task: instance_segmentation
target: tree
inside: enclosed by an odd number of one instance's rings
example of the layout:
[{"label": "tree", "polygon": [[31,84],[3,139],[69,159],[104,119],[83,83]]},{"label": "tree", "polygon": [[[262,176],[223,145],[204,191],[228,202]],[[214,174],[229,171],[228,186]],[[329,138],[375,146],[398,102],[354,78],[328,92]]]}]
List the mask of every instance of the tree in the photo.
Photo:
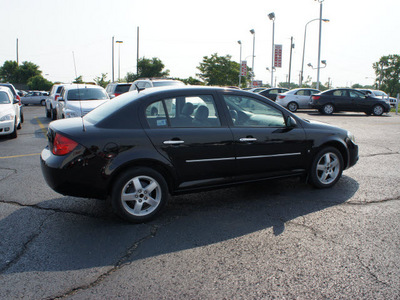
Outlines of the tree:
[{"label": "tree", "polygon": [[205,81],[207,85],[228,86],[236,86],[238,83],[239,74],[240,70],[240,64],[231,60],[231,55],[219,56],[216,52],[210,56],[212,57],[204,56],[203,60],[197,68],[201,73],[197,74],[201,79]]},{"label": "tree", "polygon": [[16,61],[12,61],[8,60],[9,61],[5,61],[2,67],[0,67],[0,80],[3,82],[18,83],[18,65]]},{"label": "tree", "polygon": [[42,74],[42,71],[39,70],[39,66],[31,62],[25,61],[19,66],[18,71],[18,76],[19,82],[17,83],[23,84],[27,84],[29,79],[31,78]]},{"label": "tree", "polygon": [[51,88],[53,84],[52,82],[46,79],[41,75],[37,75],[35,76],[30,78],[27,83],[29,87],[29,89],[34,90],[50,91]]},{"label": "tree", "polygon": [[138,67],[138,73],[136,74],[132,72],[128,72],[124,79],[127,82],[132,82],[140,78],[162,77],[166,77],[169,76],[170,72],[167,68],[167,70],[163,70],[165,66],[159,58],[153,57],[152,59],[148,59],[143,57],[144,58],[139,59],[137,67]]},{"label": "tree", "polygon": [[95,83],[98,85],[103,87],[104,89],[110,82],[110,80],[107,81],[106,79],[107,77],[107,73],[102,73],[100,77],[99,76],[95,78],[94,79]]},{"label": "tree", "polygon": [[82,75],[81,75],[76,78],[75,79],[73,82],[73,83],[82,84],[84,83]]},{"label": "tree", "polygon": [[400,91],[400,84],[399,80],[400,76],[400,55],[390,55],[386,56],[382,56],[379,61],[373,64],[373,67],[375,71],[377,78],[376,80],[380,89],[393,96],[397,95]]}]

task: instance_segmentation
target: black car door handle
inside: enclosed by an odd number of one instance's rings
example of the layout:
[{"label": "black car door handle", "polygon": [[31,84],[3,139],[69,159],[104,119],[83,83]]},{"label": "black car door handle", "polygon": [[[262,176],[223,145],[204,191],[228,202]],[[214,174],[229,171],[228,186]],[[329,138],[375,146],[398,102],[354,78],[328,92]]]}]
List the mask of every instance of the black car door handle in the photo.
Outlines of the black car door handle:
[{"label": "black car door handle", "polygon": [[168,145],[173,145],[182,144],[185,142],[181,140],[166,140],[168,141],[164,141],[163,144]]},{"label": "black car door handle", "polygon": [[255,138],[240,138],[239,141],[242,142],[253,142],[258,140]]}]

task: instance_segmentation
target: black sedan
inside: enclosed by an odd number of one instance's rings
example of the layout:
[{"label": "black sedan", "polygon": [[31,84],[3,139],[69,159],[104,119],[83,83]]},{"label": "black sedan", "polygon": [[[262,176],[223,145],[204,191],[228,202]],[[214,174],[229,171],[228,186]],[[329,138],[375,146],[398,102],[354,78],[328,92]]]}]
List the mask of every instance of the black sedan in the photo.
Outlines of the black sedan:
[{"label": "black sedan", "polygon": [[350,89],[334,89],[326,91],[313,95],[310,102],[310,107],[317,109],[323,114],[329,115],[340,111],[363,112],[369,115],[373,114],[379,116],[390,111],[390,105],[387,101],[367,95],[358,90]]},{"label": "black sedan", "polygon": [[[156,88],[126,93],[98,107],[84,117],[59,120],[50,123],[48,131],[48,144],[41,154],[42,171],[48,185],[56,191],[65,195],[103,199],[109,197],[116,214],[130,222],[142,222],[151,219],[165,206],[169,195],[189,192],[259,180],[292,176],[303,176],[319,189],[333,186],[340,178],[343,170],[354,165],[358,159],[358,148],[352,135],[346,130],[324,124],[301,119],[275,103],[259,95],[234,89],[190,87]],[[157,107],[157,114],[152,113],[153,107]]]}]

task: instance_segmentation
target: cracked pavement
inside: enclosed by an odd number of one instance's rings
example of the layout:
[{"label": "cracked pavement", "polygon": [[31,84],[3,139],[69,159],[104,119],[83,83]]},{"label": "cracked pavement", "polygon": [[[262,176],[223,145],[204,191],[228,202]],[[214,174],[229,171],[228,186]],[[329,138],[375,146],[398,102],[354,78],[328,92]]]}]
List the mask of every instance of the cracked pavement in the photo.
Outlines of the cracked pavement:
[{"label": "cracked pavement", "polygon": [[29,106],[24,108],[25,122],[16,140],[0,139],[0,299],[255,299],[288,298],[314,299],[329,298],[356,299],[398,299],[400,295],[400,116],[368,117],[362,114],[339,114],[324,116],[308,111],[298,113],[301,117],[322,121],[348,129],[353,133],[360,148],[360,160],[356,165],[343,173],[343,177],[336,186],[328,190],[317,190],[298,179],[264,182],[237,186],[232,188],[172,197],[166,210],[159,218],[150,223],[134,225],[123,222],[113,215],[109,204],[105,201],[65,197],[52,191],[45,183],[41,173],[38,156],[6,157],[40,152],[46,141],[37,121],[47,124],[42,107]]}]

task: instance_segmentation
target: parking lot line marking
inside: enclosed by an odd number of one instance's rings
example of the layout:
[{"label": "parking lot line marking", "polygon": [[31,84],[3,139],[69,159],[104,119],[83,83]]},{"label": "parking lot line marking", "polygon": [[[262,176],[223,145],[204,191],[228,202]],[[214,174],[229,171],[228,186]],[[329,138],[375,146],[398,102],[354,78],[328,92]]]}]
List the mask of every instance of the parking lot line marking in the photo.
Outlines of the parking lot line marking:
[{"label": "parking lot line marking", "polygon": [[42,154],[40,153],[35,153],[31,154],[24,154],[20,155],[8,156],[0,157],[0,159],[15,158],[19,157],[32,156],[36,156]]},{"label": "parking lot line marking", "polygon": [[35,117],[36,121],[44,134],[46,135],[47,131],[47,128],[42,124],[38,118],[39,117]]}]

